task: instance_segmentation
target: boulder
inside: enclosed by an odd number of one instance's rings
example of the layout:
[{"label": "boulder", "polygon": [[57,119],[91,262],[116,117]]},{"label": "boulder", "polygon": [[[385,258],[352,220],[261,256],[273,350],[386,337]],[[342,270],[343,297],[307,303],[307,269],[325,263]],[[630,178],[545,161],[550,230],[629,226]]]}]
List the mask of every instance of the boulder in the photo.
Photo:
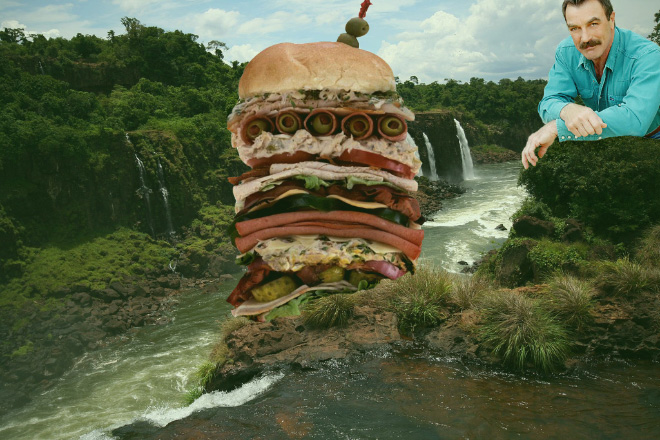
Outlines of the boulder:
[{"label": "boulder", "polygon": [[535,217],[525,215],[518,218],[513,224],[512,229],[518,236],[523,237],[535,238],[552,237],[555,231],[555,226],[553,222],[542,220]]}]

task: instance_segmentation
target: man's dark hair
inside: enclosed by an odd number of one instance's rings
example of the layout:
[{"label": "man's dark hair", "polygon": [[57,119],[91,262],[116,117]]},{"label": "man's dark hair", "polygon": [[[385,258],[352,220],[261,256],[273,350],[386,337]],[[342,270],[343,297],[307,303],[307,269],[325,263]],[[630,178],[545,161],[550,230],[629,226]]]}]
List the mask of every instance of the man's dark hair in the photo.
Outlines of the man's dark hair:
[{"label": "man's dark hair", "polygon": [[[597,0],[600,2],[604,9],[607,20],[609,21],[613,11],[613,7],[610,0]],[[562,11],[565,19],[566,19],[566,9],[569,4],[576,6],[579,6],[589,0],[564,0],[562,7]]]}]

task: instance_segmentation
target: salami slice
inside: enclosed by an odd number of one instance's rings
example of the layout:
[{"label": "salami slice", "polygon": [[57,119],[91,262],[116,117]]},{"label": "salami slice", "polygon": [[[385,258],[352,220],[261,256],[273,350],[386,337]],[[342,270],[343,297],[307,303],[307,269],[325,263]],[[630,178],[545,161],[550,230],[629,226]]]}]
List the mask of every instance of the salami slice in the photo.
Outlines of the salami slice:
[{"label": "salami slice", "polygon": [[325,226],[287,226],[275,227],[259,230],[244,237],[240,237],[235,240],[235,245],[242,254],[252,249],[259,241],[275,237],[280,237],[294,235],[309,235],[322,234],[346,238],[356,237],[383,243],[394,247],[400,250],[413,261],[418,258],[421,252],[421,246],[417,245],[405,239],[391,233],[375,229],[362,228],[348,229],[331,229]]},{"label": "salami slice", "polygon": [[[297,226],[319,226],[317,222],[327,223],[331,229],[342,229],[359,228],[364,224],[400,237],[420,247],[424,236],[424,231],[420,229],[413,229],[390,222],[375,215],[352,211],[332,211],[328,212],[310,211],[293,212],[278,214],[237,223],[236,228],[240,235],[245,237],[260,230],[286,225]],[[298,224],[304,222],[305,224]]]}]

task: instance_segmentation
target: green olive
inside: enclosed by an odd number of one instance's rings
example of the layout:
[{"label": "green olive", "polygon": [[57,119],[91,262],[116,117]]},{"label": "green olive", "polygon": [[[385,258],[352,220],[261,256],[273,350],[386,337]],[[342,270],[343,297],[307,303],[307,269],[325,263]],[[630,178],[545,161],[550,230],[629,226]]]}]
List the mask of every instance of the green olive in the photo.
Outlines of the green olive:
[{"label": "green olive", "polygon": [[300,128],[300,122],[299,118],[294,115],[290,113],[283,113],[278,117],[277,122],[277,127],[280,132],[289,134],[294,133]]},{"label": "green olive", "polygon": [[405,132],[405,126],[401,119],[393,116],[386,116],[381,119],[380,124],[380,129],[382,133],[388,136],[397,136]]},{"label": "green olive", "polygon": [[311,125],[316,134],[321,135],[330,134],[334,124],[331,116],[327,113],[319,113],[312,117]]},{"label": "green olive", "polygon": [[361,116],[355,116],[350,119],[347,124],[348,131],[355,137],[357,138],[361,137],[365,135],[369,132],[370,125],[368,121],[365,116],[359,115]]},{"label": "green olive", "polygon": [[337,42],[339,42],[344,43],[350,46],[357,48],[359,48],[359,43],[356,37],[347,33],[343,33],[338,37]]},{"label": "green olive", "polygon": [[247,127],[246,133],[249,139],[255,140],[262,132],[267,130],[270,124],[266,119],[260,118],[261,119],[256,119],[249,123]]},{"label": "green olive", "polygon": [[345,27],[346,32],[351,35],[356,37],[360,37],[368,33],[369,29],[369,25],[366,20],[359,17],[355,17],[350,19],[347,23]]}]

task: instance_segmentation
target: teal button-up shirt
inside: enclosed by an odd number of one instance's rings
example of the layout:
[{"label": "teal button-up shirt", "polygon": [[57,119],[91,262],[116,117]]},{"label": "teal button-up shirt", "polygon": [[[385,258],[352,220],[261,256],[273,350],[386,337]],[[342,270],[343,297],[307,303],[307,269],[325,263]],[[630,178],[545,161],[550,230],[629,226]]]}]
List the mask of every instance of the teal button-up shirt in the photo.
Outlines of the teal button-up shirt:
[{"label": "teal button-up shirt", "polygon": [[[556,51],[555,62],[549,74],[548,83],[544,91],[544,96],[537,109],[544,123],[557,119],[558,141],[575,140],[594,140],[607,137],[622,136],[643,136],[655,130],[660,124],[660,46],[631,31],[615,27],[615,34],[600,83],[597,79],[593,62],[585,58],[576,48],[571,38],[567,38],[560,43]],[[564,106],[573,102],[578,94],[586,105],[595,111],[607,125],[601,135],[596,134],[585,137],[575,137],[567,128],[564,122],[560,117],[560,113]]]}]

